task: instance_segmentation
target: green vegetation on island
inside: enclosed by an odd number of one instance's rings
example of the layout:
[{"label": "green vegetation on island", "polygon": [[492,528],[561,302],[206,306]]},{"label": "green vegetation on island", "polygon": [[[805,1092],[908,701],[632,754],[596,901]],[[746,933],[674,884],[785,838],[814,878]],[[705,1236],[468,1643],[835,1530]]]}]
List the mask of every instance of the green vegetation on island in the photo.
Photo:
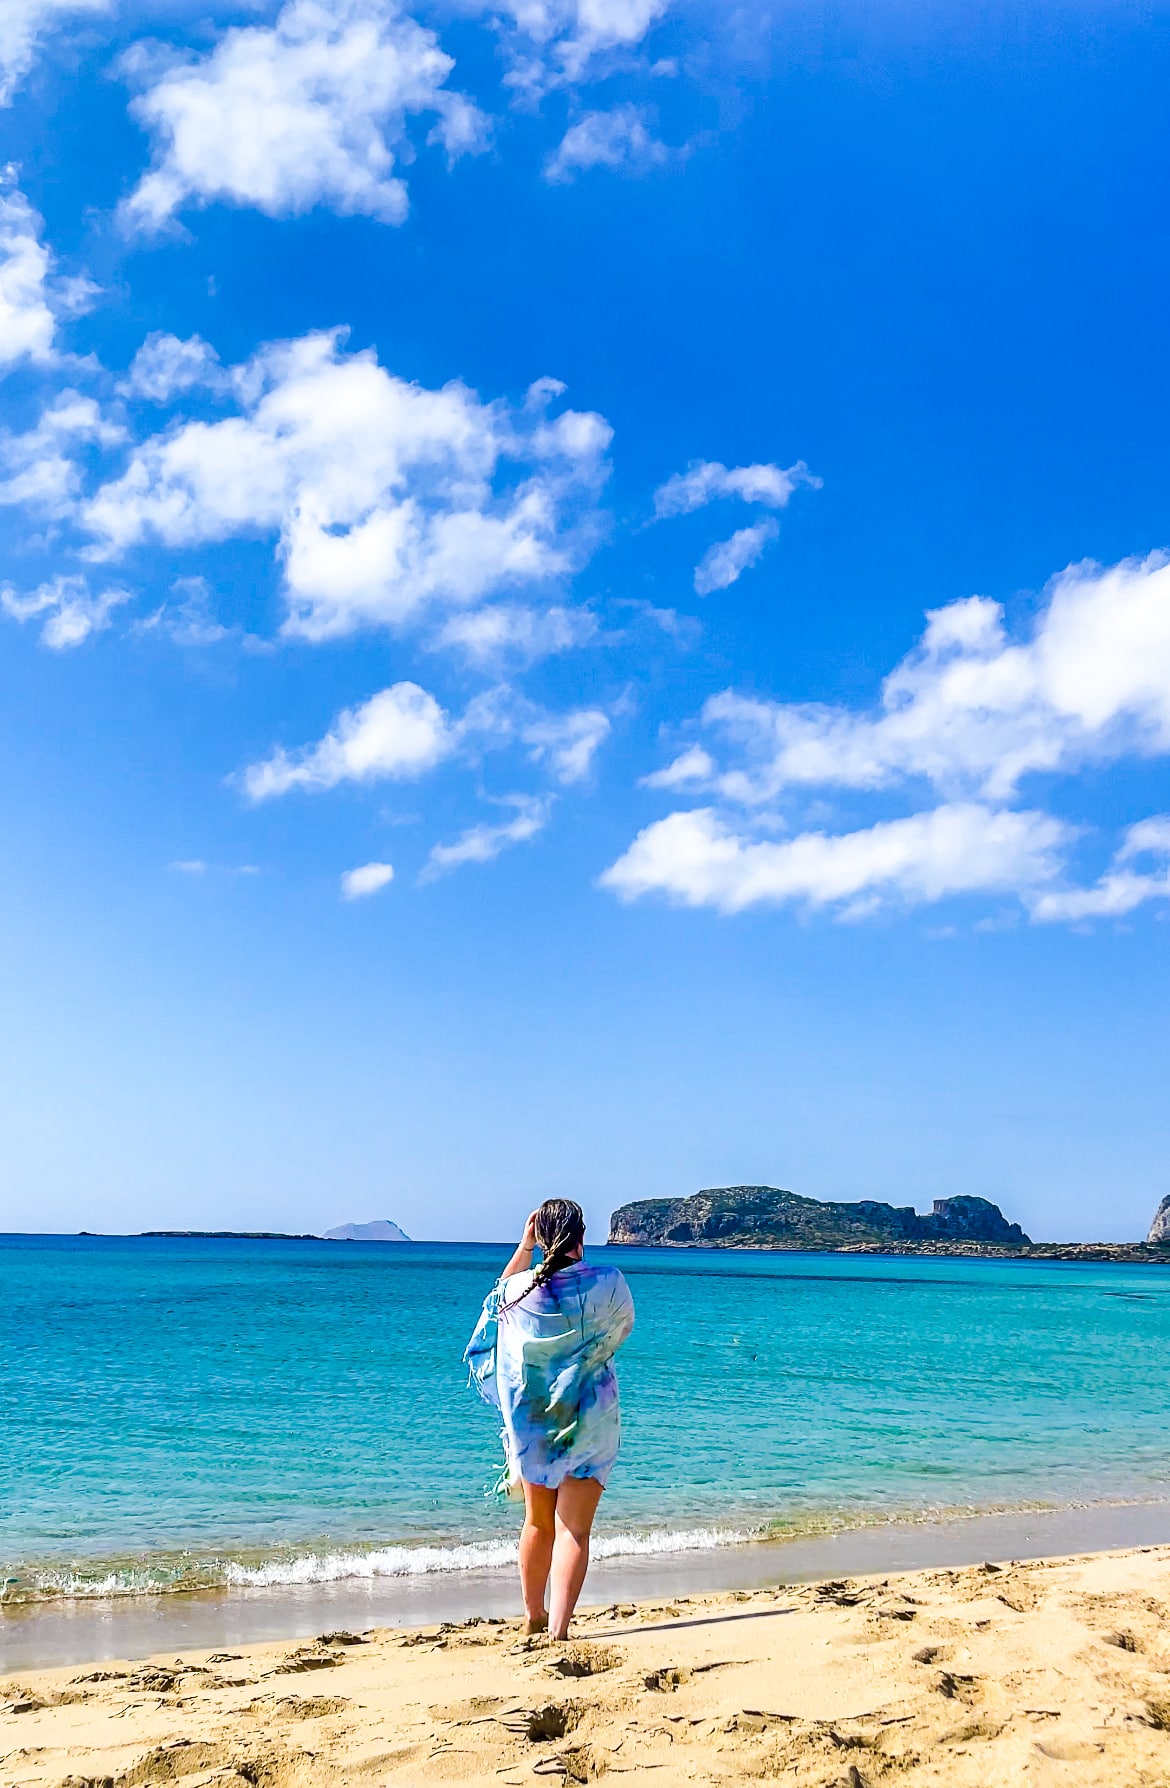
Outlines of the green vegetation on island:
[{"label": "green vegetation on island", "polygon": [[928,1214],[878,1201],[823,1202],[764,1185],[706,1189],[686,1198],[640,1200],[619,1207],[610,1218],[610,1244],[962,1255],[1005,1255],[1063,1259],[1170,1261],[1170,1199],[1164,1200],[1146,1243],[1034,1243],[1017,1223],[1009,1222],[997,1205],[981,1197],[963,1195],[935,1200]]}]

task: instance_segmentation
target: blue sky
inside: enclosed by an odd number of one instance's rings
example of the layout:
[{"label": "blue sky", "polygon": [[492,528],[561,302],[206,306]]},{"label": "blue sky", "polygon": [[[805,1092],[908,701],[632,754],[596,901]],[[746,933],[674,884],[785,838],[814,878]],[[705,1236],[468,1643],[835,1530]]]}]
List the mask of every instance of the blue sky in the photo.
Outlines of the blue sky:
[{"label": "blue sky", "polygon": [[518,0],[400,9],[385,0],[289,0],[284,4],[13,0],[0,27],[0,225],[3,1126],[3,1228],[309,1227],[388,1214],[418,1236],[502,1237],[542,1195],[579,1196],[597,1226],[620,1201],[750,1180],[825,1198],[991,1196],[1038,1237],[1129,1237],[1143,1231],[1167,1182],[1170,632],[1166,158],[1170,15],[1149,7],[713,6],[682,0]]}]

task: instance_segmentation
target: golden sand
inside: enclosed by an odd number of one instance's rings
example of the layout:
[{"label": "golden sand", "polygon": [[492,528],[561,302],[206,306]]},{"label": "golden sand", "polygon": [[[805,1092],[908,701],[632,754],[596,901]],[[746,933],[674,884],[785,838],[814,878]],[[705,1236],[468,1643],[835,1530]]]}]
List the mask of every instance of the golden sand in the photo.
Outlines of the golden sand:
[{"label": "golden sand", "polygon": [[1170,1546],[1036,1563],[990,1566],[583,1610],[569,1644],[521,1640],[518,1621],[324,1635],[310,1642],[20,1675],[0,1682],[0,1783],[127,1788],[163,1783],[198,1788],[298,1788],[302,1785],[589,1782],[611,1775],[629,1784],[776,1782],[831,1788],[1076,1784],[1076,1788],[1170,1788]]}]

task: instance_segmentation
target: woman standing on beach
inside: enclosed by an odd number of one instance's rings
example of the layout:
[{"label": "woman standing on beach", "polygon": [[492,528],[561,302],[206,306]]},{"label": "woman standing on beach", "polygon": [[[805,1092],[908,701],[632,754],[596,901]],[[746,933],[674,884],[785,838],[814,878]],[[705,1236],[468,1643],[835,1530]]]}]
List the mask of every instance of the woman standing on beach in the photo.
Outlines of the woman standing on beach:
[{"label": "woman standing on beach", "polygon": [[[590,1265],[583,1260],[585,1222],[579,1204],[552,1198],[529,1216],[520,1243],[487,1299],[465,1357],[480,1394],[502,1413],[507,1457],[506,1487],[513,1495],[521,1488],[526,1506],[518,1558],[528,1632],[548,1630],[553,1638],[564,1639],[586,1575],[592,1522],[621,1441],[618,1390],[612,1360],[634,1325],[633,1301],[623,1275],[616,1267]],[[533,1251],[540,1246],[542,1263],[532,1270]]]}]

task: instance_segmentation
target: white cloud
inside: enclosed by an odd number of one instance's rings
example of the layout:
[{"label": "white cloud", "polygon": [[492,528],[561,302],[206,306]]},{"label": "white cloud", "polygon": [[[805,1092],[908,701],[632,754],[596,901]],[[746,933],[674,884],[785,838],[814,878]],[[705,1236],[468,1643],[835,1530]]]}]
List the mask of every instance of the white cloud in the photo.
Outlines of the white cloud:
[{"label": "white cloud", "polygon": [[175,580],[171,587],[171,595],[174,600],[163,603],[150,615],[137,624],[137,631],[144,634],[161,630],[180,647],[204,647],[217,644],[233,636],[238,630],[223,625],[215,616],[212,606],[212,593],[205,579],[198,577],[186,577]]},{"label": "white cloud", "polygon": [[347,871],[341,877],[342,897],[348,901],[366,897],[378,892],[389,884],[394,878],[394,868],[388,863],[374,861]]},{"label": "white cloud", "polygon": [[611,731],[610,719],[598,708],[585,708],[562,715],[545,717],[529,723],[522,728],[521,737],[530,747],[530,756],[534,762],[547,763],[558,780],[567,785],[583,780],[590,772],[594,756]]},{"label": "white cloud", "polygon": [[835,906],[842,917],[860,917],[886,903],[925,903],[964,893],[1031,890],[1056,878],[1060,851],[1071,835],[1065,824],[1041,812],[1005,812],[970,803],[952,805],[837,836],[812,831],[784,841],[763,840],[735,831],[711,808],[676,812],[644,828],[623,856],[600,877],[601,884],[626,901],[657,892],[679,904],[734,913],[754,905],[799,902],[814,908]]},{"label": "white cloud", "polygon": [[561,142],[545,164],[545,179],[555,183],[568,182],[579,172],[598,167],[641,173],[670,159],[670,150],[650,132],[644,110],[632,105],[622,105],[611,110],[588,113],[568,128]]},{"label": "white cloud", "polygon": [[[1170,899],[1170,815],[1158,815],[1130,826],[1109,870],[1093,888],[1054,890],[1042,895],[1031,904],[1031,918],[1041,922],[1067,921],[1074,922],[1094,917],[1122,917],[1151,899]],[[1133,866],[1144,857],[1163,864],[1157,871]]]},{"label": "white cloud", "polygon": [[510,659],[526,663],[583,645],[598,633],[596,617],[586,609],[570,609],[556,605],[542,611],[515,604],[494,604],[451,615],[437,637],[437,644],[458,649],[472,662],[483,665],[494,664]]},{"label": "white cloud", "polygon": [[[856,916],[891,899],[933,901],[954,893],[1012,891],[1036,923],[1125,915],[1147,902],[1170,898],[1170,816],[1156,816],[1130,827],[1103,876],[1089,888],[1067,886],[1064,863],[1077,828],[1042,813],[1003,810],[1029,772],[1071,773],[1089,764],[1170,754],[1170,558],[1159,553],[1106,568],[1088,562],[1070,567],[1051,582],[1024,637],[1009,638],[999,604],[974,596],[930,613],[921,642],[885,680],[879,709],[860,713],[840,706],[774,703],[723,692],[703,708],[704,736],[643,782],[654,789],[707,789],[725,805],[674,814],[645,828],[603,881],[626,899],[656,890],[680,902],[732,911],[763,900],[843,905],[844,916]],[[777,799],[794,788],[886,790],[917,782],[932,784],[945,801],[933,810],[836,835],[810,831],[780,842],[767,837]],[[728,817],[734,805],[757,816],[751,822]]]},{"label": "white cloud", "polygon": [[105,13],[109,8],[109,0],[4,0],[0,10],[0,105],[8,103],[17,84],[29,70],[42,40],[58,23],[71,15]]},{"label": "white cloud", "polygon": [[471,701],[457,727],[460,741],[469,757],[475,758],[478,748],[498,749],[516,741],[527,747],[529,760],[545,767],[558,782],[567,785],[583,780],[590,773],[594,756],[611,731],[611,720],[600,707],[588,707],[557,714],[548,712],[504,684],[480,694]]},{"label": "white cloud", "polygon": [[[597,529],[595,498],[607,471],[605,456],[612,432],[600,416],[569,410],[550,420],[538,401],[517,411],[485,401],[457,381],[432,391],[396,378],[379,366],[373,352],[343,353],[338,332],[326,332],[269,347],[232,374],[241,412],[212,423],[191,422],[153,437],[136,450],[123,476],[101,488],[82,511],[82,523],[99,541],[90,556],[113,557],[151,536],[175,548],[257,531],[277,534],[289,609],[286,631],[317,641],[371,625],[402,625],[433,603],[466,608],[506,590],[546,584],[574,567]],[[522,476],[504,476],[518,462]]]},{"label": "white cloud", "polygon": [[[299,789],[322,792],[346,783],[368,784],[385,780],[414,780],[455,756],[475,765],[485,752],[518,746],[556,782],[566,787],[587,777],[597,750],[610,731],[610,719],[599,709],[586,708],[554,716],[504,686],[483,693],[470,702],[462,717],[452,718],[431,694],[412,682],[400,682],[343,713],[320,741],[293,752],[278,747],[268,757],[246,768],[238,780],[251,801],[261,801]],[[527,838],[544,825],[551,810],[551,797],[514,796],[505,803],[517,807],[517,817],[503,824],[473,827],[450,846],[442,846],[428,869],[429,874],[463,861],[488,860],[507,844]]]},{"label": "white cloud", "polygon": [[497,824],[479,824],[465,831],[452,844],[434,846],[419,879],[427,881],[469,863],[480,864],[492,861],[511,845],[528,841],[544,828],[551,811],[551,800],[513,795],[504,803],[517,809],[515,819]]},{"label": "white cloud", "polygon": [[635,50],[668,8],[670,0],[483,0],[479,9],[511,21],[514,29],[509,48],[513,64],[508,80],[517,88],[534,96],[551,86],[579,81],[598,73],[597,63],[605,58]]},{"label": "white cloud", "polygon": [[345,214],[362,213],[396,225],[408,211],[406,186],[394,172],[396,150],[406,143],[407,116],[425,112],[438,116],[432,135],[453,157],[485,142],[485,122],[469,101],[443,87],[454,65],[431,32],[404,15],[392,0],[288,0],[273,25],[230,28],[207,58],[159,67],[156,53],[141,45],[124,59],[125,72],[145,87],[130,109],[155,140],[155,164],[122,208],[128,226],[156,230],[187,204],[228,203],[256,208],[273,217],[301,213],[323,203]]},{"label": "white cloud", "polygon": [[61,650],[78,646],[94,633],[107,629],[113,609],[133,599],[130,592],[120,589],[107,589],[97,595],[91,594],[86,578],[79,576],[59,576],[23,596],[8,584],[0,585],[0,607],[12,618],[22,622],[42,618],[41,639],[50,649]]},{"label": "white cloud", "polygon": [[9,474],[0,481],[0,505],[25,507],[56,517],[70,514],[74,507],[82,479],[77,454],[86,443],[112,447],[124,440],[125,429],[105,418],[95,400],[65,389],[45,408],[35,428],[22,434],[0,436],[0,466]]},{"label": "white cloud", "polygon": [[675,474],[654,492],[655,519],[663,519],[692,512],[718,499],[731,497],[777,509],[785,508],[798,487],[820,489],[823,481],[810,472],[802,459],[786,469],[771,463],[759,463],[729,469],[719,462],[693,462],[684,473]]},{"label": "white cloud", "polygon": [[215,350],[199,334],[184,340],[168,333],[156,332],[149,335],[136,354],[127,375],[120,388],[124,395],[144,398],[154,403],[165,404],[178,394],[200,386],[223,388],[225,377]]},{"label": "white cloud", "polygon": [[293,755],[280,748],[267,759],[248,768],[243,774],[243,787],[254,802],[301,788],[313,791],[330,789],[345,781],[368,782],[384,779],[411,779],[421,776],[453,752],[457,740],[448,717],[433,696],[413,682],[400,682],[376,694],[361,706],[343,711],[336,724],[318,744]]},{"label": "white cloud", "polygon": [[57,313],[69,307],[69,293],[54,289],[51,279],[52,257],[41,239],[43,221],[21,192],[11,185],[12,170],[0,170],[0,371],[25,360],[42,365],[53,361]]},{"label": "white cloud", "polygon": [[1150,817],[1131,826],[1117,854],[1117,861],[1123,863],[1131,862],[1134,858],[1146,855],[1170,858],[1170,813]]},{"label": "white cloud", "polygon": [[1009,798],[1027,773],[1064,771],[1129,755],[1152,756],[1170,752],[1170,563],[1164,553],[1104,568],[1089,562],[1070,567],[1051,582],[1028,638],[1009,639],[1000,605],[986,598],[970,597],[929,613],[922,641],[885,681],[879,710],[865,714],[835,705],[773,703],[726,692],[707,701],[702,718],[707,729],[727,741],[731,764],[711,776],[709,786],[726,800],[765,806],[786,789],[802,786],[880,789],[923,778],[948,796],[971,793],[997,800]]},{"label": "white cloud", "polygon": [[669,790],[709,782],[714,775],[716,767],[714,761],[706,750],[696,745],[687,749],[662,770],[650,774],[640,779],[640,786]]},{"label": "white cloud", "polygon": [[[728,468],[720,462],[693,462],[684,473],[674,474],[654,492],[654,520],[660,520],[691,513],[719,499],[733,498],[775,509],[785,508],[798,487],[821,488],[821,479],[811,474],[803,460],[785,469],[771,462]],[[695,569],[693,584],[699,596],[730,587],[741,575],[758,561],[768,543],[777,536],[777,522],[767,519],[710,546]]]},{"label": "white cloud", "polygon": [[704,595],[729,587],[738,580],[742,573],[757,563],[767,545],[778,533],[777,524],[770,518],[758,524],[736,531],[731,537],[710,547],[695,569],[693,583],[697,594]]},{"label": "white cloud", "polygon": [[251,864],[231,865],[213,865],[202,859],[173,860],[168,866],[171,872],[194,877],[202,877],[211,872],[230,877],[257,877],[260,873],[259,867]]}]

